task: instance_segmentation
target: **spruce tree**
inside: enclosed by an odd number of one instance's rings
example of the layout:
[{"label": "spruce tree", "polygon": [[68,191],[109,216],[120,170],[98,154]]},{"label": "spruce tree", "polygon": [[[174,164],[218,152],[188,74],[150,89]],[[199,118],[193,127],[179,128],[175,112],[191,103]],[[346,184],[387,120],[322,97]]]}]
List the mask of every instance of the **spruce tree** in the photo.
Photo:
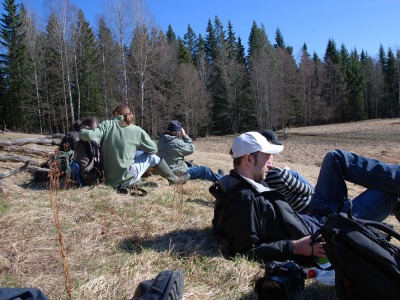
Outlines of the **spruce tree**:
[{"label": "spruce tree", "polygon": [[7,128],[14,130],[22,130],[26,131],[33,128],[28,128],[31,119],[24,113],[25,100],[30,98],[29,85],[27,80],[28,72],[28,63],[26,49],[23,43],[23,37],[22,23],[20,13],[20,6],[13,0],[5,0],[3,5],[6,12],[0,20],[0,42],[4,48],[4,52],[0,54],[0,63],[3,67],[4,95],[1,100],[1,118]]},{"label": "spruce tree", "polygon": [[[195,58],[198,52],[197,45],[197,40],[196,35],[191,26],[189,25],[188,24],[187,31],[184,35],[182,40],[183,44],[182,46],[184,46],[187,50],[190,57],[191,60],[194,64]],[[182,49],[180,48],[180,50],[184,50]],[[182,56],[182,55],[183,54],[179,55]]]},{"label": "spruce tree", "polygon": [[169,44],[173,43],[177,41],[177,38],[175,32],[174,32],[172,27],[170,23],[169,25],[166,33],[166,38]]},{"label": "spruce tree", "polygon": [[79,10],[78,15],[78,19],[76,24],[74,38],[76,47],[76,73],[74,95],[75,95],[74,99],[80,99],[80,103],[75,103],[78,105],[77,114],[78,120],[83,116],[94,116],[103,117],[103,110],[100,80],[100,60],[97,42],[94,34],[89,24],[86,20],[82,11]]}]

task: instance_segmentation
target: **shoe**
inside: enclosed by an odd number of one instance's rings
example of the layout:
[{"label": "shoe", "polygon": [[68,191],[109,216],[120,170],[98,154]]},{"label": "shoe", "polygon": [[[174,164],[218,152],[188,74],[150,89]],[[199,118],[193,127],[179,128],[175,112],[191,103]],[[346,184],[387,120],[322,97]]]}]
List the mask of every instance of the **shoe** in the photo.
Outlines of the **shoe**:
[{"label": "shoe", "polygon": [[115,188],[115,190],[116,190],[118,194],[129,194],[129,191],[128,187],[120,185]]},{"label": "shoe", "polygon": [[225,172],[221,169],[218,169],[218,174],[222,176],[225,176]]},{"label": "shoe", "polygon": [[184,278],[183,272],[179,270],[175,271],[166,270],[159,273],[155,279],[149,280],[144,281],[140,283],[136,289],[133,297],[131,300],[147,299],[168,300],[180,300],[183,298]]}]

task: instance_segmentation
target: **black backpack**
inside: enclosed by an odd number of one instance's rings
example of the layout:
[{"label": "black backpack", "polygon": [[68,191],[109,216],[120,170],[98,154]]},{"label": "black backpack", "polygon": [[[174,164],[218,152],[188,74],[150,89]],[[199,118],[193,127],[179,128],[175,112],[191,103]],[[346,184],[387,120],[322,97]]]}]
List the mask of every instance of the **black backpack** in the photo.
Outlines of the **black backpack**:
[{"label": "black backpack", "polygon": [[350,212],[347,214],[336,214],[328,216],[326,222],[322,227],[313,237],[315,240],[319,233],[327,244],[324,247],[326,255],[335,271],[335,287],[337,295],[340,299],[400,299],[400,249],[388,241],[393,237],[400,241],[400,234],[384,223],[359,219],[352,217]]}]

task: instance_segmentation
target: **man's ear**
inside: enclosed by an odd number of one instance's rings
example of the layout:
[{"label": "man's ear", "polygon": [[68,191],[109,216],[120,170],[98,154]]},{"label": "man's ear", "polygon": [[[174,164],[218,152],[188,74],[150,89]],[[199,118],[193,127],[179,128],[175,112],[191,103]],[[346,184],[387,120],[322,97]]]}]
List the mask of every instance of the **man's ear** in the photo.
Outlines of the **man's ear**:
[{"label": "man's ear", "polygon": [[251,163],[252,161],[252,155],[250,154],[245,154],[245,161]]}]

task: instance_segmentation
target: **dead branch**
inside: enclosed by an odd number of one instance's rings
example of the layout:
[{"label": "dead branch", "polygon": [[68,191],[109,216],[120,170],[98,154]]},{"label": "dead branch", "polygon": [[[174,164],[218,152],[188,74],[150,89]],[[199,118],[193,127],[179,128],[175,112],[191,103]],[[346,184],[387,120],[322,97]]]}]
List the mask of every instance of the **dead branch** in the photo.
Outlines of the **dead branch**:
[{"label": "dead branch", "polygon": [[26,170],[27,169],[30,162],[31,161],[27,161],[24,165],[20,167],[10,171],[4,173],[0,173],[0,180],[4,178],[18,173]]}]

